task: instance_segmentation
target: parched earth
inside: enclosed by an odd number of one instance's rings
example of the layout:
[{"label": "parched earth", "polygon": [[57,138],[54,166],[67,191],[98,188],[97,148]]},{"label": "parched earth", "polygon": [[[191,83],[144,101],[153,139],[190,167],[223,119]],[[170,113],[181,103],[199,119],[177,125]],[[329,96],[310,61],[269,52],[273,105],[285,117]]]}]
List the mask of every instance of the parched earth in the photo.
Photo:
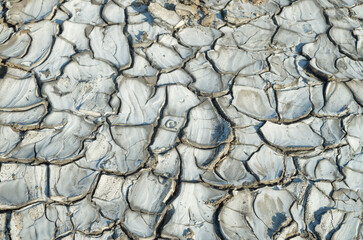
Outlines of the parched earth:
[{"label": "parched earth", "polygon": [[331,239],[340,240],[363,239],[362,209],[363,185],[363,0],[357,0],[204,0],[158,0],[154,1],[126,0],[1,0],[0,53],[0,239],[26,240],[73,239],[231,239],[235,240],[266,239]]}]

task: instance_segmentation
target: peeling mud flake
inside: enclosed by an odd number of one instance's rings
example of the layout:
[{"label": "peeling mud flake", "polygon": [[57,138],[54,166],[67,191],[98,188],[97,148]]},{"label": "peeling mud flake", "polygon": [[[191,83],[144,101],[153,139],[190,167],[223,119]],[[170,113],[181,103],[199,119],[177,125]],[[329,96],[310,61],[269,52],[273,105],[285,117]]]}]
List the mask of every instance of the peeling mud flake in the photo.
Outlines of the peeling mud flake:
[{"label": "peeling mud flake", "polygon": [[0,3],[0,239],[41,240],[181,239],[185,240],[254,239],[272,240],[349,239],[363,239],[362,215],[363,201],[363,4],[362,0],[152,0],[7,0]]},{"label": "peeling mud flake", "polygon": [[114,25],[107,27],[94,27],[92,31],[91,31],[89,35],[90,41],[90,46],[94,54],[95,58],[103,59],[109,62],[114,65],[118,68],[128,65],[130,61],[128,41],[123,33],[123,30],[121,26]]},{"label": "peeling mud flake", "polygon": [[281,148],[285,150],[292,150],[297,149],[295,150],[311,149],[320,146],[323,142],[323,138],[313,131],[307,124],[303,123],[295,123],[288,125],[278,124],[267,122],[262,126],[261,131],[264,137],[268,142],[270,144],[277,147]]},{"label": "peeling mud flake", "polygon": [[259,178],[261,182],[269,182],[279,180],[282,176],[285,167],[283,155],[277,153],[268,147],[262,145],[262,148],[249,159],[247,163],[250,168]]},{"label": "peeling mud flake", "polygon": [[94,171],[79,168],[76,164],[72,163],[61,167],[55,166],[50,166],[49,171],[49,180],[50,192],[51,198],[57,201],[70,201],[79,199],[85,196],[92,188],[96,181],[98,173]]},{"label": "peeling mud flake", "polygon": [[181,30],[178,34],[178,35],[183,43],[189,46],[204,46],[211,45],[216,38],[220,36],[220,31],[216,30],[216,29],[199,26],[200,27],[189,28],[185,28]]},{"label": "peeling mud flake", "polygon": [[52,12],[54,7],[56,6],[59,1],[57,0],[39,0],[41,1],[33,0],[28,0],[24,1],[7,1],[5,6],[9,9],[6,13],[7,20],[10,23],[15,25],[29,22],[35,20],[40,20],[45,17]]},{"label": "peeling mud flake", "polygon": [[174,51],[172,49],[162,45],[158,43],[154,43],[151,47],[149,47],[146,51],[147,56],[149,57],[154,65],[160,69],[167,69],[174,68],[180,65],[183,61],[181,57]]},{"label": "peeling mud flake", "polygon": [[182,183],[181,186],[180,194],[172,204],[173,211],[170,211],[169,216],[170,219],[163,229],[162,233],[162,237],[184,239],[189,239],[193,236],[202,239],[218,239],[218,235],[214,232],[213,219],[213,215],[217,207],[212,203],[219,201],[225,197],[226,192],[206,187],[202,184],[188,183]]},{"label": "peeling mud flake", "polygon": [[219,116],[210,101],[206,101],[200,105],[195,108],[191,110],[190,115],[191,120],[185,130],[185,137],[188,142],[197,146],[205,147],[217,146],[222,143],[227,142],[230,138],[230,128],[228,123],[224,119]]},{"label": "peeling mud flake", "polygon": [[181,19],[180,18],[175,12],[164,8],[159,4],[157,3],[150,3],[150,6],[149,4],[148,9],[152,16],[159,18],[169,24],[173,26],[174,26],[179,23]]},{"label": "peeling mud flake", "polygon": [[28,34],[27,31],[19,31],[15,33],[14,33],[10,39],[9,39],[4,43],[0,45],[0,56],[2,59],[5,58],[17,57],[20,58],[25,54],[31,42],[31,38]]},{"label": "peeling mud flake", "polygon": [[234,86],[232,90],[234,94],[234,98],[232,104],[240,111],[245,114],[255,118],[264,120],[265,119],[273,119],[277,118],[276,107],[276,101],[272,89],[266,92],[263,90],[249,87],[239,86]]},{"label": "peeling mud flake", "polygon": [[8,163],[1,165],[0,178],[0,208],[3,210],[12,209],[27,205],[39,201],[43,201],[46,196],[46,166],[29,166],[22,164],[18,164]]},{"label": "peeling mud flake", "polygon": [[125,10],[114,2],[113,1],[109,1],[104,7],[102,11],[102,16],[109,24],[116,23],[124,23],[125,21]]},{"label": "peeling mud flake", "polygon": [[300,118],[304,117],[308,115],[312,109],[312,105],[310,101],[309,87],[304,87],[299,89],[294,89],[280,90],[276,92],[277,98],[277,102],[279,114],[281,119],[285,121],[294,121]]},{"label": "peeling mud flake", "polygon": [[14,211],[11,218],[10,227],[10,234],[11,238],[18,239],[52,239],[56,231],[56,227],[55,223],[49,220],[46,215],[45,208],[45,204],[36,204],[20,210]]},{"label": "peeling mud flake", "polygon": [[83,23],[87,24],[96,25],[102,24],[105,22],[102,20],[101,13],[102,5],[94,4],[93,1],[89,0],[72,0],[67,2],[66,2],[60,7],[70,16],[70,21],[78,23]]}]

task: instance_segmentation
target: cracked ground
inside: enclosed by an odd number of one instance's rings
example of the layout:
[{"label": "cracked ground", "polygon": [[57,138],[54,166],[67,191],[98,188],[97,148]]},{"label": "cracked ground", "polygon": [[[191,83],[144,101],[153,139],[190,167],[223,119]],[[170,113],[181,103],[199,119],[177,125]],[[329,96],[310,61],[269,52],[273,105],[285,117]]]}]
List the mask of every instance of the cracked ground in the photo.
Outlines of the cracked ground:
[{"label": "cracked ground", "polygon": [[1,0],[0,8],[0,239],[9,240],[164,239],[301,240],[324,239],[345,240],[363,240],[362,209],[363,185],[363,0],[154,0]]}]

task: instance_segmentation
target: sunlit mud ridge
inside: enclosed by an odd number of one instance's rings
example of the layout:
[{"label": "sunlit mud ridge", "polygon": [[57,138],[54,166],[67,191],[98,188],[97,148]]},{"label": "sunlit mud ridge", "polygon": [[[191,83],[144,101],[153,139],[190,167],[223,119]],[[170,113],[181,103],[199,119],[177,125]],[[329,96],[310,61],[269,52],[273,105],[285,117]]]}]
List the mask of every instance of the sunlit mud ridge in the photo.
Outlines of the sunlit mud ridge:
[{"label": "sunlit mud ridge", "polygon": [[363,181],[363,0],[357,0],[168,0],[143,1],[133,0],[2,0],[1,4],[0,40],[0,239],[9,240],[163,239],[300,240],[325,239],[344,240],[363,239],[362,209]]}]

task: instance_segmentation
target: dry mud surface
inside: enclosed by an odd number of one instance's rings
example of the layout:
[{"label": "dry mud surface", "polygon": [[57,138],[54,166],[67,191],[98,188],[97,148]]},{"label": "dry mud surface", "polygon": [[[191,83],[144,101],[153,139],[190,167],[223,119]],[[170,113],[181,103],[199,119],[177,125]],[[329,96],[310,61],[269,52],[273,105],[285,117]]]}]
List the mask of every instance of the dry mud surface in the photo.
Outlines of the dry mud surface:
[{"label": "dry mud surface", "polygon": [[363,239],[362,210],[363,188],[363,0],[213,0],[157,1],[121,0],[2,0],[0,4],[1,13],[0,34],[0,239],[46,240],[53,239],[199,239],[203,240],[224,239],[295,239],[333,239],[340,240]]}]

